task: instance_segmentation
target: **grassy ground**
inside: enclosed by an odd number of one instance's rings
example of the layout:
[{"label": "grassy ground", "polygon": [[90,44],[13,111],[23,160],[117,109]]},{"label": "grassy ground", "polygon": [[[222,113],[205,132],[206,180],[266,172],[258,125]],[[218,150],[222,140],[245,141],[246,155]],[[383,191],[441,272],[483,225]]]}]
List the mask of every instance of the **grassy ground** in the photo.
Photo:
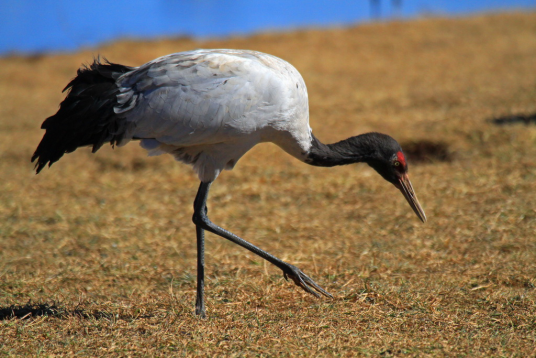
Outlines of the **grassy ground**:
[{"label": "grassy ground", "polygon": [[[304,31],[200,42],[184,39],[143,42],[125,41],[73,54],[0,58],[0,355],[163,356],[173,355],[226,356],[536,356],[536,126],[521,124],[497,126],[490,119],[515,114],[529,115],[536,112],[536,13],[363,25],[354,28]],[[399,192],[364,165],[328,169],[309,167],[268,144],[253,148],[232,171],[223,173],[214,186],[209,204],[213,221],[301,268],[335,296],[334,300],[313,298],[282,278],[281,272],[244,250],[210,234],[207,239],[207,321],[193,316],[195,293],[195,230],[191,221],[192,203],[198,184],[190,168],[164,156],[149,159],[135,143],[122,148],[104,148],[93,156],[88,149],[79,149],[36,177],[28,161],[43,133],[39,127],[44,118],[54,113],[63,96],[60,92],[79,66],[99,53],[112,61],[136,66],[160,55],[200,47],[248,48],[271,53],[292,62],[304,76],[310,93],[312,126],[317,137],[328,142],[371,130],[389,133],[409,148],[419,147],[418,142],[442,143],[445,154],[411,166],[411,178],[430,221],[421,225]]]}]

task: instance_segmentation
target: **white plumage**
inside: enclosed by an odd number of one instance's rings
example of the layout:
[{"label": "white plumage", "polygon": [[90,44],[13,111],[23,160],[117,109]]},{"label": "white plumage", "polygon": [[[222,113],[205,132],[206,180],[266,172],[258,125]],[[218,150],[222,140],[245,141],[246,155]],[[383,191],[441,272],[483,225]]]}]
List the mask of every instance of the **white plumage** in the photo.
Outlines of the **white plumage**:
[{"label": "white plumage", "polygon": [[307,90],[303,79],[297,70],[286,61],[264,53],[242,50],[197,50],[160,57],[117,78],[120,93],[117,97],[118,104],[113,111],[127,122],[127,130],[120,145],[125,145],[131,138],[142,138],[141,145],[151,156],[169,152],[178,160],[192,165],[200,180],[206,182],[213,181],[223,169],[231,169],[247,151],[259,142],[273,142],[295,157],[304,160],[311,143]]}]

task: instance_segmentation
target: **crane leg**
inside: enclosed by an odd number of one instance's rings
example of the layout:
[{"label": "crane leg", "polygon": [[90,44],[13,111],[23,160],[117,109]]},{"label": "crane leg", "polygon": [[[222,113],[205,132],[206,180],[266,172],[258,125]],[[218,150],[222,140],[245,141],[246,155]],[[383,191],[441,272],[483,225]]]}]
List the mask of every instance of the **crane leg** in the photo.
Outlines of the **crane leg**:
[{"label": "crane leg", "polygon": [[[200,226],[196,224],[197,250],[197,289],[195,309],[195,314],[202,318],[206,318],[206,312],[204,298],[204,287],[205,251],[205,241],[204,243],[205,230]],[[200,196],[199,190],[194,202],[194,211],[201,205],[200,200],[204,200]],[[207,212],[206,204],[204,210],[206,216]]]},{"label": "crane leg", "polygon": [[195,314],[202,318],[206,318],[206,313],[204,299],[204,253],[205,249],[204,240],[204,231],[205,230],[198,226],[196,227],[197,241],[197,291],[195,309]]},{"label": "crane leg", "polygon": [[[199,264],[199,237],[200,239],[199,231],[206,230],[224,238],[247,249],[271,263],[282,270],[285,278],[292,278],[293,282],[307,292],[317,297],[320,293],[328,297],[333,297],[331,295],[296,267],[283,261],[232,233],[212,223],[208,217],[206,204],[210,187],[213,182],[201,182],[194,203],[194,210],[193,221],[198,231],[198,268],[204,266]],[[204,307],[202,304],[198,306],[200,297],[203,298],[203,277],[198,274],[198,288],[196,308],[196,315],[198,307]]]}]

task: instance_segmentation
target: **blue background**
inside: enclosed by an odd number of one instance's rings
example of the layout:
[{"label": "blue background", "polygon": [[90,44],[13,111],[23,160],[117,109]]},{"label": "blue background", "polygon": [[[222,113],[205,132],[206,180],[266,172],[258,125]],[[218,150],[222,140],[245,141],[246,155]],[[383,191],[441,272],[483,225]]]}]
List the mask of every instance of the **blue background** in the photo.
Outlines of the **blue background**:
[{"label": "blue background", "polygon": [[65,0],[0,0],[0,54],[74,50],[84,46],[94,46],[100,43],[120,38],[137,38],[144,39],[162,36],[178,36],[211,37],[275,30],[279,31],[307,27],[322,27],[354,24],[360,22],[397,17],[408,18],[425,15],[444,16],[507,10],[533,11],[536,7],[536,0],[398,0],[399,6],[395,6],[398,1],[376,0],[380,5],[380,11],[376,11],[369,0],[227,0],[121,0],[111,1],[97,0],[87,1]]}]

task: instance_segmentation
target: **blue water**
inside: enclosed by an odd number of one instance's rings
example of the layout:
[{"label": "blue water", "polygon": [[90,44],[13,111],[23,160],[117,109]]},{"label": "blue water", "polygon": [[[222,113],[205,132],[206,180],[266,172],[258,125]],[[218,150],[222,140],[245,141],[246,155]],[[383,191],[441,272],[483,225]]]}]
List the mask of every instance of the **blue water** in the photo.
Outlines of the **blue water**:
[{"label": "blue water", "polygon": [[10,53],[34,53],[56,51],[72,51],[84,46],[94,46],[100,43],[120,38],[154,38],[160,36],[218,37],[231,35],[273,30],[284,30],[307,27],[324,27],[353,24],[365,21],[389,19],[393,17],[408,18],[424,15],[450,16],[472,13],[511,10],[534,11],[536,7],[536,0],[393,0],[375,0],[381,5],[379,10],[371,4],[375,1],[365,0],[173,0],[119,0],[113,1],[97,0],[87,1],[65,0],[0,0],[0,55]]}]

